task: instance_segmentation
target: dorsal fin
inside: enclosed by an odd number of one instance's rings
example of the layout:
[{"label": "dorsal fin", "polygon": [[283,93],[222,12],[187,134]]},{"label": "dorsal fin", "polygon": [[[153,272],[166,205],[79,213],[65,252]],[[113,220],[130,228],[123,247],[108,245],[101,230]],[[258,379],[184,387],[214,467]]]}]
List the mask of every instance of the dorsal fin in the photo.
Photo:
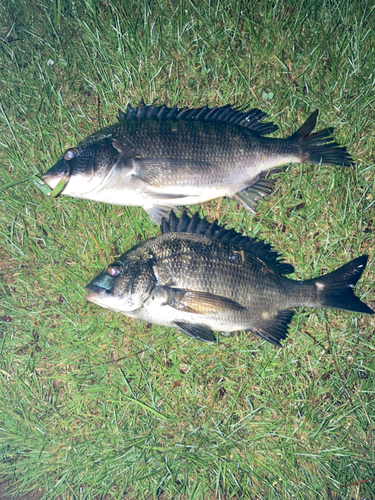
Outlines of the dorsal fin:
[{"label": "dorsal fin", "polygon": [[266,243],[262,240],[257,240],[244,236],[232,229],[226,229],[218,224],[216,221],[210,223],[204,218],[200,218],[198,211],[191,217],[184,211],[179,219],[172,210],[168,220],[164,218],[160,227],[162,234],[173,232],[180,233],[178,232],[203,235],[209,238],[236,246],[240,249],[253,254],[265,263],[269,269],[278,274],[289,274],[294,272],[294,267],[280,259],[281,255],[277,252],[272,250],[270,244]]},{"label": "dorsal fin", "polygon": [[229,104],[221,107],[211,108],[207,106],[200,108],[191,108],[186,107],[180,108],[176,106],[170,108],[165,105],[158,106],[150,105],[146,105],[141,102],[134,108],[128,103],[126,114],[119,109],[118,120],[144,120],[148,119],[161,120],[176,120],[193,121],[230,123],[250,130],[260,135],[267,135],[277,130],[278,126],[272,122],[260,123],[268,115],[260,110],[255,108],[247,111],[240,107],[233,107]]}]

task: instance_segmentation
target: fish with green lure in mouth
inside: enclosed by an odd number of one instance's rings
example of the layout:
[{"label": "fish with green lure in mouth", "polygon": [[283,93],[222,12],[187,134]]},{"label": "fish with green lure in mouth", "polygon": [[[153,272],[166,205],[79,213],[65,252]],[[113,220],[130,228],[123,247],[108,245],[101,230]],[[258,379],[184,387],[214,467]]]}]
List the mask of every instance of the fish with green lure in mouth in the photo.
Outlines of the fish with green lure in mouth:
[{"label": "fish with green lure in mouth", "polygon": [[329,274],[305,281],[295,281],[284,276],[294,271],[292,266],[280,260],[280,255],[271,249],[270,245],[241,235],[233,230],[226,230],[215,222],[211,223],[195,214],[191,219],[184,211],[180,219],[172,211],[168,221],[164,219],[161,226],[162,234],[129,250],[104,269],[86,288],[91,291],[86,300],[101,306],[147,322],[175,328],[198,340],[208,342],[216,340],[213,331],[232,332],[240,330],[247,330],[278,346],[286,336],[288,325],[295,313],[290,309],[302,306],[330,308],[370,314],[375,313],[353,293],[353,288],[365,269],[367,261],[366,255],[357,258]]},{"label": "fish with green lure in mouth", "polygon": [[143,207],[154,221],[160,224],[162,219],[174,207],[197,204],[223,196],[232,197],[252,211],[257,200],[270,194],[274,182],[266,177],[268,171],[288,163],[306,163],[347,166],[353,163],[345,147],[340,147],[331,137],[334,128],[328,128],[312,134],[319,111],[313,112],[304,124],[288,138],[283,139],[263,137],[277,130],[278,126],[270,122],[261,122],[267,115],[258,109],[244,111],[230,106],[193,109],[139,104],[136,108],[128,106],[126,113],[119,112],[119,122],[98,131],[64,153],[55,165],[43,175],[43,179],[52,190],[65,175],[68,179],[61,194],[119,205]]}]

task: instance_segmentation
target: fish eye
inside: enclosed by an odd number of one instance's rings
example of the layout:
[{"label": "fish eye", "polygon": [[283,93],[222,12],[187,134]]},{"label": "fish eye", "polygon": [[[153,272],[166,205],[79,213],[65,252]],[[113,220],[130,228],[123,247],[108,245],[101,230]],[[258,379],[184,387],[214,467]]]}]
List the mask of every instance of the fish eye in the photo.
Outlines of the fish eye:
[{"label": "fish eye", "polygon": [[78,153],[77,149],[73,148],[68,150],[64,153],[64,159],[67,160],[72,160]]},{"label": "fish eye", "polygon": [[117,264],[108,266],[107,273],[110,277],[115,277],[119,275],[122,271],[122,266]]}]

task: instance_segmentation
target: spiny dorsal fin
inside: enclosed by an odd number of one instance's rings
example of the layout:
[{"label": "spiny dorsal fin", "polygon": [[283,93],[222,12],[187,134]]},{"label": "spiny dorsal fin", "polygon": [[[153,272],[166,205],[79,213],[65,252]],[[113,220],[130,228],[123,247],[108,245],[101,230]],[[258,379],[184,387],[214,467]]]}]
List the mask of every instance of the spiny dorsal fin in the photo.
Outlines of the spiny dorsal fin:
[{"label": "spiny dorsal fin", "polygon": [[191,109],[187,107],[179,108],[176,106],[170,108],[165,105],[158,106],[152,105],[146,105],[141,102],[134,108],[128,103],[126,114],[119,109],[118,120],[144,120],[148,119],[161,120],[177,120],[192,121],[229,123],[246,128],[260,135],[267,135],[277,130],[278,126],[272,122],[260,123],[267,115],[262,111],[256,108],[246,111],[240,107],[235,108],[228,104],[224,106],[215,108],[204,107]]},{"label": "spiny dorsal fin", "polygon": [[191,217],[184,211],[179,219],[172,210],[168,220],[164,219],[160,225],[162,234],[173,232],[178,232],[203,235],[209,238],[236,246],[242,250],[253,254],[265,263],[269,269],[278,274],[289,274],[294,272],[293,266],[280,260],[281,255],[277,252],[272,250],[270,244],[266,243],[262,240],[257,240],[244,236],[232,229],[226,229],[218,224],[216,221],[210,223],[204,218],[200,218],[198,211]]}]

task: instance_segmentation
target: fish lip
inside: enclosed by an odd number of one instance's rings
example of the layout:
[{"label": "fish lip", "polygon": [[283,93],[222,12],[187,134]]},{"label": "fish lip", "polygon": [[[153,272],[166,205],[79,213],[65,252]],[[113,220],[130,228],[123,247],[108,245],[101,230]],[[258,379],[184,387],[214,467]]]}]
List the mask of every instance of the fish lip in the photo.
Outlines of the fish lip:
[{"label": "fish lip", "polygon": [[[94,294],[103,294],[107,292],[108,291],[104,288],[94,284],[90,283],[85,287],[86,289],[91,291],[95,293]],[[93,295],[92,294],[88,294],[91,295]]]},{"label": "fish lip", "polygon": [[104,296],[107,291],[106,289],[100,286],[89,283],[85,288],[93,293],[86,294],[85,298],[86,300],[90,302],[97,303],[97,301],[101,299],[100,298]]},{"label": "fish lip", "polygon": [[53,166],[43,174],[42,173],[42,178],[45,183],[52,189],[56,187],[59,181],[65,176],[67,176],[66,182],[63,191],[66,185],[69,181],[71,176],[71,170],[64,160],[64,168],[61,168],[61,159],[59,162]]},{"label": "fish lip", "polygon": [[62,179],[65,174],[63,173],[49,173],[49,171],[45,172],[47,173],[42,174],[42,178],[45,183],[50,187],[52,188],[50,185],[50,183],[58,182]]}]

